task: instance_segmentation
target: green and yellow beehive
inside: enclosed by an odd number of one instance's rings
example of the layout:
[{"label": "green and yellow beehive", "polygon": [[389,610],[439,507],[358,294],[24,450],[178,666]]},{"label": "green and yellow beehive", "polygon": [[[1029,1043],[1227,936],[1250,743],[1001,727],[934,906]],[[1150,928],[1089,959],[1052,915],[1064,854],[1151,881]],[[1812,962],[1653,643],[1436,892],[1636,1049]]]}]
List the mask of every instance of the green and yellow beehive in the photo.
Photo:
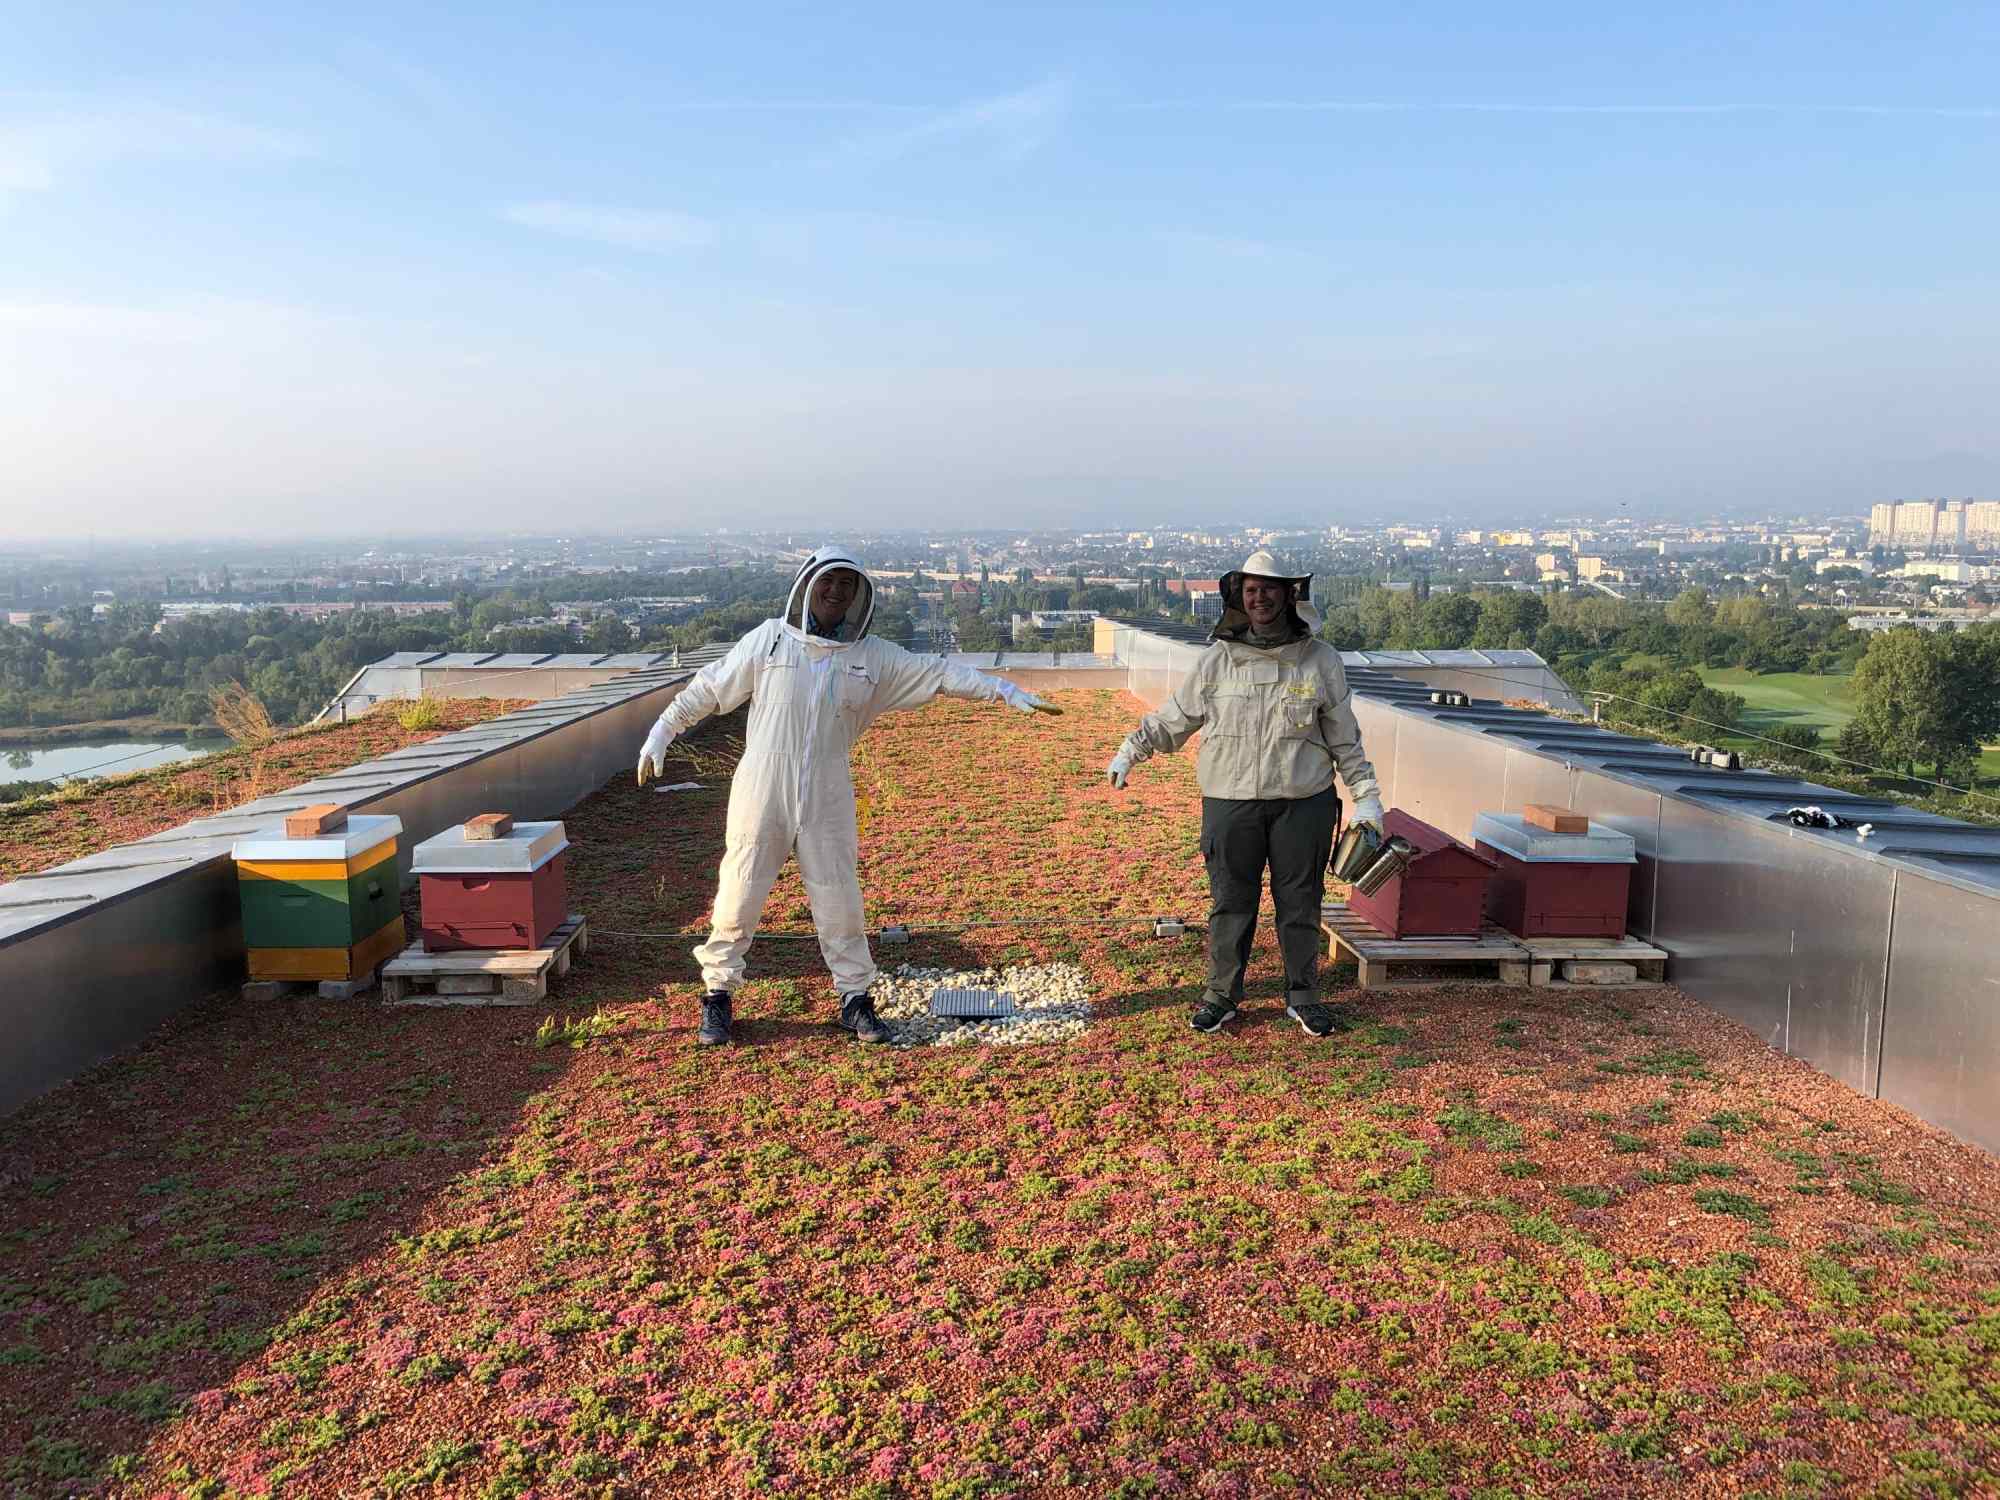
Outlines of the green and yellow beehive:
[{"label": "green and yellow beehive", "polygon": [[231,849],[238,870],[244,935],[251,979],[350,980],[366,976],[405,945],[397,857],[401,824],[395,816],[346,816],[338,807],[328,806],[308,809],[272,829],[236,840]]}]

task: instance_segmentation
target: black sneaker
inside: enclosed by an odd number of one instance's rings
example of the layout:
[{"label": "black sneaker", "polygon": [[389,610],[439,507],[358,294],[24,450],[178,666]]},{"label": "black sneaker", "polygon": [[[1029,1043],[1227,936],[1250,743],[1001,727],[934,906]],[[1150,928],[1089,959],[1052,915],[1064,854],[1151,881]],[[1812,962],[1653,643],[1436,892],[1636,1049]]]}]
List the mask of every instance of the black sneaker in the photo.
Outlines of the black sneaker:
[{"label": "black sneaker", "polygon": [[1193,1028],[1204,1033],[1218,1032],[1229,1021],[1235,1018],[1238,1012],[1235,1003],[1208,995],[1190,1014],[1190,1023]]},{"label": "black sneaker", "polygon": [[1350,1030],[1349,1023],[1337,1008],[1317,1001],[1302,1001],[1286,1006],[1286,1014],[1296,1021],[1307,1034],[1316,1037],[1324,1037],[1334,1032]]},{"label": "black sneaker", "polygon": [[732,999],[730,993],[717,991],[705,994],[702,1001],[702,1016],[697,1036],[698,1044],[705,1046],[725,1045],[731,1041]]},{"label": "black sneaker", "polygon": [[893,1036],[890,1028],[876,1015],[871,996],[865,993],[843,996],[838,1023],[841,1027],[853,1033],[858,1042],[880,1044],[889,1042]]}]

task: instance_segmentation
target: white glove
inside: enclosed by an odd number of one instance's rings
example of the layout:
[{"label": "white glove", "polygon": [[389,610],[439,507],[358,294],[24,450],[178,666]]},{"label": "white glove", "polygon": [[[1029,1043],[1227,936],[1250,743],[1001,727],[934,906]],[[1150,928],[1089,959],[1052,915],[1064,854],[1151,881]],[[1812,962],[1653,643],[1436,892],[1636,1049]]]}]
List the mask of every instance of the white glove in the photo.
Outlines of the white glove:
[{"label": "white glove", "polygon": [[1383,826],[1384,810],[1383,805],[1378,795],[1372,791],[1355,799],[1352,821],[1372,823],[1379,831]]},{"label": "white glove", "polygon": [[656,778],[663,777],[665,752],[677,734],[662,717],[655,722],[641,749],[637,769],[638,784],[643,787],[650,777]]},{"label": "white glove", "polygon": [[1108,764],[1107,773],[1112,789],[1123,790],[1127,787],[1127,780],[1133,764],[1123,749]]},{"label": "white glove", "polygon": [[1040,711],[1050,713],[1059,712],[1043,700],[1007,679],[997,679],[999,699],[1019,711],[1029,713]]}]

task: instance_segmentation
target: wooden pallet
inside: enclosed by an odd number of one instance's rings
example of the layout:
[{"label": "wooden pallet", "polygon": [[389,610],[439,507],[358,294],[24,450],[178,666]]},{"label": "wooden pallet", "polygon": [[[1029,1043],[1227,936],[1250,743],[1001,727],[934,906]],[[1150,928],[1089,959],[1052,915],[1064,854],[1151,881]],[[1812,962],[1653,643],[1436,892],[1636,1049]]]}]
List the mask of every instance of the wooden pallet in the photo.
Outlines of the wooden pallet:
[{"label": "wooden pallet", "polygon": [[1637,971],[1636,983],[1659,983],[1664,981],[1666,965],[1670,955],[1664,950],[1630,936],[1621,938],[1539,937],[1517,939],[1519,945],[1526,950],[1526,964],[1517,966],[1522,971],[1514,976],[1514,982],[1524,982],[1537,987],[1565,983],[1555,977],[1557,965],[1565,960],[1631,963]]},{"label": "wooden pallet", "polygon": [[[1334,951],[1345,950],[1358,963],[1360,987],[1367,990],[1400,983],[1461,983],[1482,975],[1455,972],[1444,976],[1413,979],[1407,973],[1413,967],[1459,970],[1495,965],[1503,982],[1526,983],[1527,956],[1519,940],[1488,922],[1478,937],[1466,939],[1412,937],[1399,939],[1386,936],[1336,901],[1323,905],[1323,928]],[[1510,968],[1522,970],[1518,977],[1509,973]]]},{"label": "wooden pallet", "polygon": [[585,919],[572,913],[539,949],[476,950],[430,953],[415,943],[382,968],[383,1003],[437,1006],[495,1006],[532,1004],[546,997],[550,974],[560,977],[568,972],[573,958],[587,954],[588,936]]}]

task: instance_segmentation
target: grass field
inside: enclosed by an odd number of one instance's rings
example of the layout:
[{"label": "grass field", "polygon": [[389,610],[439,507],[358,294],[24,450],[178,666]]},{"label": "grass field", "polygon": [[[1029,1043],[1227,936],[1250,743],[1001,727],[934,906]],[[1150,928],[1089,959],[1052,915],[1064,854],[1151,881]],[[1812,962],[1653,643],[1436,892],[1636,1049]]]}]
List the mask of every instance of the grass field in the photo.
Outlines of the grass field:
[{"label": "grass field", "polygon": [[[1807,673],[1757,674],[1742,668],[1703,668],[1700,673],[1706,685],[1742,696],[1748,705],[1740,726],[1756,734],[1784,725],[1801,725],[1819,730],[1827,741],[1854,717],[1851,674],[1821,676]],[[2000,747],[1984,749],[1979,764],[1979,782],[2000,781]]]},{"label": "grass field", "polygon": [[1706,685],[1744,697],[1748,707],[1742,721],[1744,727],[1757,731],[1788,725],[1799,725],[1835,733],[1854,717],[1851,675],[1818,675],[1803,673],[1757,674],[1743,668],[1703,668],[1700,674]]}]

